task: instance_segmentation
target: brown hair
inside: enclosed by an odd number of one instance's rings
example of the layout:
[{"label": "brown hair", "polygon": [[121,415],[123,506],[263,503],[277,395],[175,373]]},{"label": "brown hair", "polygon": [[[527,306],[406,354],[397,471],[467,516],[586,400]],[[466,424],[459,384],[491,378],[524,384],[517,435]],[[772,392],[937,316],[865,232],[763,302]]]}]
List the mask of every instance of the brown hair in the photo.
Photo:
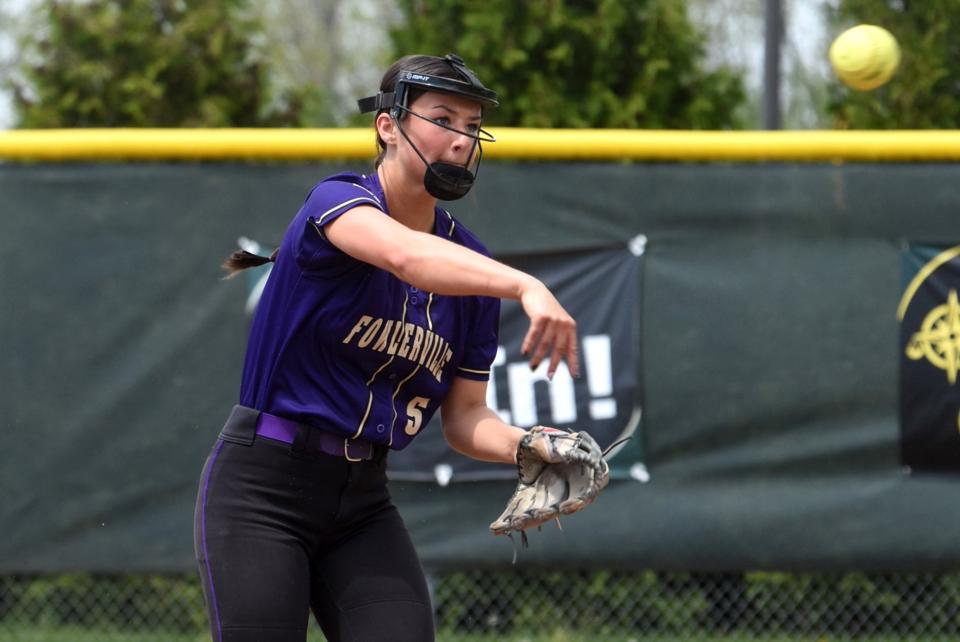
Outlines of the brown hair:
[{"label": "brown hair", "polygon": [[244,250],[238,250],[233,252],[221,265],[228,273],[225,278],[232,278],[241,271],[248,268],[260,266],[270,262],[275,261],[278,254],[279,247],[273,251],[269,257],[263,257]]}]

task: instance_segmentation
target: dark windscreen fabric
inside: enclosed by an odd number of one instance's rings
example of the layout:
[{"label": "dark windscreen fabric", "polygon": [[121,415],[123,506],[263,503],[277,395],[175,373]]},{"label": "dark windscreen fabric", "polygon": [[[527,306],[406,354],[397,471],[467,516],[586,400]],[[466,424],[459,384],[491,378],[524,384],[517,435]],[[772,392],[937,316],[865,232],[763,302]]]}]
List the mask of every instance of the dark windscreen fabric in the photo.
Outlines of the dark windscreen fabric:
[{"label": "dark windscreen fabric", "polygon": [[[532,262],[623,246],[641,234],[647,239],[638,281],[633,383],[642,418],[636,438],[612,460],[620,475],[589,510],[532,536],[521,563],[676,569],[942,569],[960,564],[956,476],[910,472],[902,465],[898,404],[901,343],[896,311],[903,289],[902,254],[911,243],[947,248],[959,244],[960,167],[949,165],[774,165],[543,163],[488,163],[474,192],[448,208],[498,255]],[[193,569],[191,523],[199,469],[236,397],[249,317],[245,311],[249,280],[224,281],[218,265],[243,236],[274,246],[313,183],[329,173],[364,167],[350,164],[9,164],[0,166],[0,247],[2,448],[0,452],[0,572],[182,570]],[[510,564],[511,543],[486,532],[511,490],[510,480],[452,481],[444,487],[428,474],[423,481],[394,480],[392,491],[428,567]],[[435,470],[426,448],[424,470]]]}]

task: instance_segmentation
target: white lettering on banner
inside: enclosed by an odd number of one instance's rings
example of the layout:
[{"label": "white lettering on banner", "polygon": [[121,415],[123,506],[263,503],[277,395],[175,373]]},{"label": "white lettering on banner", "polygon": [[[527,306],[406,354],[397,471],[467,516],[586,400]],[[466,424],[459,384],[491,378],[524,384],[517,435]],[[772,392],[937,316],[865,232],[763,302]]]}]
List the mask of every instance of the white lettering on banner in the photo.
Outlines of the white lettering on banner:
[{"label": "white lettering on banner", "polygon": [[516,425],[523,427],[533,426],[539,423],[535,399],[534,384],[539,381],[547,382],[551,404],[551,424],[567,424],[575,422],[577,418],[576,405],[573,380],[565,364],[561,364],[557,369],[551,382],[547,379],[549,360],[543,360],[536,370],[532,371],[527,363],[508,364],[507,368],[511,402],[511,409]]},{"label": "white lettering on banner", "polygon": [[497,394],[497,385],[493,374],[494,368],[506,364],[506,353],[503,347],[499,346],[491,366],[491,371],[486,392],[486,398],[487,406],[496,411],[502,421],[508,424],[511,424],[511,411],[498,409]]},{"label": "white lettering on banner", "polygon": [[[564,362],[560,364],[552,382],[547,379],[548,359],[541,363],[535,371],[530,370],[528,362],[507,363],[505,349],[499,346],[491,368],[491,374],[487,389],[487,405],[498,413],[502,421],[522,427],[536,426],[541,420],[538,415],[535,391],[535,383],[547,381],[551,412],[550,422],[559,425],[576,423],[578,417],[574,382]],[[581,365],[585,370],[591,399],[588,407],[591,418],[597,420],[614,418],[617,413],[617,404],[613,396],[613,379],[611,355],[611,340],[609,335],[590,335],[582,338],[583,349]],[[510,411],[499,409],[495,374],[496,368],[504,366],[506,366]]]},{"label": "white lettering on banner", "polygon": [[609,419],[615,417],[617,412],[616,400],[612,398],[613,391],[611,357],[611,341],[609,335],[595,335],[584,337],[583,346],[588,385],[592,399],[590,403],[590,414],[592,419]]}]

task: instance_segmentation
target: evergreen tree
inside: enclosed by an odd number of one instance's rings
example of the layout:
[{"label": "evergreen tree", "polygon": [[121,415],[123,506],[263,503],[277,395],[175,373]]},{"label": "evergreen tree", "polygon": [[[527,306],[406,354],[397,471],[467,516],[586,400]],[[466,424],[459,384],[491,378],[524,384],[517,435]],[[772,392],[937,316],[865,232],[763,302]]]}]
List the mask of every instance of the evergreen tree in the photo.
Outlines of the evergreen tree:
[{"label": "evergreen tree", "polygon": [[503,125],[538,127],[665,128],[722,129],[740,127],[737,108],[746,98],[740,74],[725,69],[705,70],[705,39],[689,22],[685,0],[450,0],[399,0],[401,24],[390,33],[396,57],[411,53],[442,55],[449,52],[459,53],[486,84],[500,93],[503,105],[491,113],[490,122]]},{"label": "evergreen tree", "polygon": [[266,72],[252,44],[260,28],[246,11],[246,0],[88,0],[80,3],[67,0],[41,0],[37,28],[22,37],[23,61],[11,81],[19,126],[29,128],[64,127],[214,127],[278,124],[295,120],[295,115],[266,115]]}]

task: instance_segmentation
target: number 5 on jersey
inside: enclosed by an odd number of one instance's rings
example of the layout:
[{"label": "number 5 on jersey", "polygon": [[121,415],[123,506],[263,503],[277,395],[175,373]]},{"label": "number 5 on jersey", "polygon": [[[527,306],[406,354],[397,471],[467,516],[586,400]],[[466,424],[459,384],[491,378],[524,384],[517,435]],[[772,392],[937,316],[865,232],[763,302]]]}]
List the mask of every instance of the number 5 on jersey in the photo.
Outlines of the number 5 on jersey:
[{"label": "number 5 on jersey", "polygon": [[404,429],[406,434],[411,436],[416,435],[422,426],[423,417],[422,410],[429,404],[429,399],[418,396],[411,399],[407,406],[406,412],[408,420]]}]

